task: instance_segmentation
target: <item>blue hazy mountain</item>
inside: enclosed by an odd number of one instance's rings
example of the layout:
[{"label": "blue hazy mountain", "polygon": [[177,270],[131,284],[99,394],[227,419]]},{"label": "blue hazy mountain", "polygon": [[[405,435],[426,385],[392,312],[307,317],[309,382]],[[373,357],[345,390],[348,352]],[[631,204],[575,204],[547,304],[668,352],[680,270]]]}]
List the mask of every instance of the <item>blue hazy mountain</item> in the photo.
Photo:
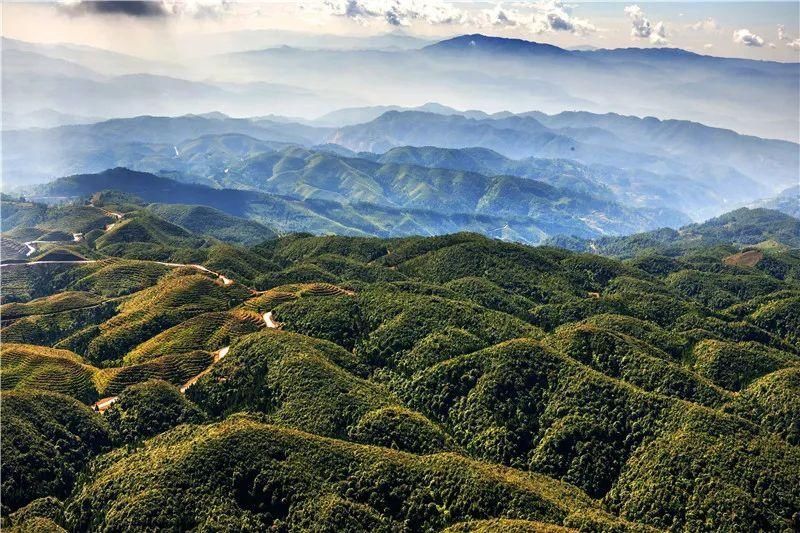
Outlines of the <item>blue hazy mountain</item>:
[{"label": "blue hazy mountain", "polygon": [[[357,162],[351,162],[350,174],[336,184],[328,183],[323,195],[308,192],[318,180],[311,174],[315,168],[331,165],[347,165],[348,162],[313,154],[305,161],[296,153],[293,161],[286,157],[277,162],[285,167],[296,165],[298,172],[287,177],[287,187],[273,186],[274,193],[237,189],[220,189],[198,184],[185,183],[123,168],[110,169],[101,173],[69,176],[36,188],[31,197],[83,198],[102,190],[114,190],[134,195],[149,203],[205,205],[234,216],[247,218],[283,232],[300,231],[323,234],[391,236],[471,231],[523,242],[536,243],[555,235],[574,235],[588,238],[608,234],[626,234],[638,230],[660,227],[665,217],[677,226],[686,220],[676,213],[631,209],[612,202],[556,188],[537,181],[506,176],[487,178],[477,175],[439,171],[436,179],[416,177],[420,169],[406,168],[404,179],[392,182],[388,175],[383,183],[358,174]],[[366,194],[369,184],[383,190],[378,195]],[[296,181],[299,176],[305,176],[305,181]],[[401,169],[393,167],[387,174]],[[362,184],[352,185],[359,178]]]},{"label": "blue hazy mountain", "polygon": [[[146,60],[95,48],[66,45],[46,45],[3,39],[4,107],[20,115],[41,109],[52,109],[61,113],[95,116],[124,117],[146,114],[178,115],[220,109],[235,115],[261,115],[279,111],[290,114],[301,110],[318,114],[335,108],[353,104],[359,101],[345,94],[276,82],[274,78],[216,81],[211,73],[198,75],[197,69],[208,63],[200,60],[197,64],[177,64]],[[35,126],[31,121],[26,127]]]},{"label": "blue hazy mountain", "polygon": [[800,185],[785,189],[775,196],[755,203],[753,206],[776,210],[794,217],[800,219]]},{"label": "blue hazy mountain", "polygon": [[466,52],[473,54],[501,54],[507,56],[519,56],[524,58],[537,57],[547,57],[578,59],[582,56],[578,53],[552,45],[519,39],[493,37],[480,34],[471,34],[456,37],[438,42],[425,47],[424,51],[431,54],[446,53],[453,53],[460,54]]},{"label": "blue hazy mountain", "polygon": [[[682,175],[722,188],[734,189],[744,187],[748,194],[758,197],[769,191],[775,192],[796,182],[800,151],[797,144],[739,135],[734,132],[681,121],[663,121],[630,117],[587,115],[595,124],[557,128],[559,117],[549,120],[557,127],[549,127],[537,118],[517,115],[505,118],[476,120],[457,115],[446,116],[427,113],[391,111],[368,123],[339,128],[329,141],[353,150],[382,152],[398,146],[435,146],[447,148],[484,147],[512,158],[539,157],[572,159],[582,163],[610,166],[625,169],[637,169],[665,176]],[[608,129],[596,125],[605,124]]]},{"label": "blue hazy mountain", "polygon": [[795,182],[798,163],[798,145],[782,141],[766,140],[689,122],[584,113],[495,115],[467,112],[467,116],[450,108],[428,105],[447,114],[416,111],[390,111],[369,122],[335,129],[270,119],[236,119],[220,113],[174,117],[140,117],[110,120],[95,124],[5,132],[3,161],[9,185],[48,180],[57,175],[92,172],[122,166],[216,186],[262,188],[273,174],[260,175],[261,182],[241,178],[242,161],[289,146],[315,147],[346,157],[357,157],[372,161],[474,172],[487,176],[510,175],[540,180],[552,185],[602,197],[611,191],[613,199],[638,207],[677,209],[699,219],[721,213],[731,206],[773,195]]},{"label": "blue hazy mountain", "polygon": [[[710,57],[676,49],[569,50],[530,41],[467,34],[419,49],[354,47],[312,48],[277,46],[228,53],[222,44],[219,52],[184,63],[165,64],[84,47],[33,44],[9,41],[3,53],[8,72],[4,98],[21,113],[46,108],[70,114],[118,116],[148,113],[171,115],[205,112],[214,109],[236,116],[260,116],[275,114],[312,118],[346,107],[364,107],[376,104],[416,107],[424,102],[437,101],[467,109],[497,110],[497,94],[517,113],[537,109],[551,114],[567,109],[693,120],[767,138],[798,140],[798,119],[785,111],[800,106],[800,72],[798,64]],[[151,76],[152,90],[144,94],[129,90],[128,82],[136,83],[136,78],[118,78],[122,75]],[[26,54],[24,61],[12,60],[14,55]],[[50,68],[54,61],[61,62],[59,68]],[[213,36],[224,44],[226,37]]]}]

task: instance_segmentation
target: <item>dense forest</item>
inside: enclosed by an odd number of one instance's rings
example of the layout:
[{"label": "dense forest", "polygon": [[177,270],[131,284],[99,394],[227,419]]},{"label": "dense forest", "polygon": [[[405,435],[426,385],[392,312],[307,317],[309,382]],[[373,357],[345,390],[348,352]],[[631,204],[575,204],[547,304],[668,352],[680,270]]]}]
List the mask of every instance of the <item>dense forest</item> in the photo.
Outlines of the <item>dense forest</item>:
[{"label": "dense forest", "polygon": [[269,227],[206,207],[150,204],[128,193],[104,191],[72,204],[53,206],[2,197],[2,525],[10,531],[446,531],[450,532],[673,531],[797,531],[800,519],[800,220],[766,209],[740,210],[705,223],[620,238],[559,240],[536,248],[471,234],[389,238],[275,234]]}]

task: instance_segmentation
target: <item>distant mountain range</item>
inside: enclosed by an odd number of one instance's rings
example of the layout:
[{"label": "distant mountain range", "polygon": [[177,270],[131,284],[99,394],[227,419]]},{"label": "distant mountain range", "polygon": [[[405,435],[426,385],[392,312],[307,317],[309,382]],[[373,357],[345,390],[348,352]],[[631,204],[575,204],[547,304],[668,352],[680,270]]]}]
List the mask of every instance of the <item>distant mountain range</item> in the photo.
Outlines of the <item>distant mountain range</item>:
[{"label": "distant mountain range", "polygon": [[[119,166],[184,182],[279,195],[295,202],[331,202],[372,221],[373,209],[435,211],[423,232],[461,231],[461,224],[441,221],[441,215],[524,217],[520,240],[537,242],[552,230],[529,229],[544,222],[579,233],[621,233],[706,219],[797,185],[800,170],[800,146],[795,142],[743,135],[733,130],[796,140],[798,117],[786,117],[786,109],[800,108],[800,65],[718,58],[672,49],[571,50],[523,40],[467,35],[434,43],[411,41],[405,34],[334,47],[334,40],[298,49],[285,46],[242,51],[237,36],[214,35],[218,54],[186,63],[156,62],[89,47],[3,41],[5,108],[14,110],[3,134],[4,181],[6,189],[50,181],[63,175],[98,173]],[[388,229],[333,220],[347,230],[383,235]],[[731,130],[683,120],[662,120],[651,116],[686,116]],[[516,112],[496,111],[498,93]],[[147,114],[92,123],[99,116],[126,116]],[[390,227],[399,216],[386,214]],[[331,223],[311,224],[320,231]],[[264,43],[277,36],[258,35]],[[398,102],[375,106],[371,102]]]},{"label": "distant mountain range", "polygon": [[[90,173],[121,166],[191,182],[227,187],[295,194],[273,178],[283,170],[259,167],[277,151],[295,147],[378,163],[472,172],[486,176],[507,175],[535,179],[559,187],[643,209],[679,210],[696,219],[704,219],[759,198],[771,196],[797,182],[800,151],[797,144],[752,137],[689,122],[584,113],[562,113],[554,116],[538,113],[489,115],[477,111],[461,112],[432,103],[424,107],[446,114],[418,111],[387,111],[369,122],[336,128],[293,122],[279,118],[234,119],[220,113],[174,117],[145,116],[45,129],[6,131],[3,158],[7,186],[38,182],[73,173]],[[314,168],[316,179],[345,180],[348,173],[335,166]],[[360,165],[372,180],[378,166]],[[661,225],[671,225],[675,219],[664,218]],[[357,116],[360,110],[349,110],[346,114]]]},{"label": "distant mountain range", "polygon": [[[360,178],[355,167],[351,167],[352,175],[339,186],[352,188],[342,190],[336,201],[329,198],[334,195],[299,197],[298,191],[310,189],[315,179],[311,170],[317,165],[342,165],[348,161],[317,154],[304,154],[311,159],[282,157],[282,165],[298,165],[297,174],[287,181],[293,184],[294,177],[304,175],[307,182],[276,194],[237,189],[215,189],[202,185],[183,183],[150,174],[119,168],[96,174],[69,176],[36,188],[34,198],[64,199],[90,196],[94,192],[112,189],[137,196],[147,203],[176,203],[208,206],[234,216],[251,219],[281,233],[302,231],[320,234],[331,233],[350,235],[398,236],[415,234],[432,235],[465,230],[522,242],[538,243],[551,236],[563,234],[590,237],[605,234],[630,233],[638,229],[658,227],[661,214],[626,208],[612,202],[601,201],[589,196],[568,192],[536,181],[510,177],[488,179],[476,174],[461,174],[458,180],[448,178],[432,182],[446,188],[439,191],[414,180],[413,168],[407,169],[406,181],[395,182],[386,192],[406,205],[392,205],[385,196],[372,197],[364,194],[369,181],[357,187],[350,183]],[[345,193],[358,190],[361,196],[345,201]],[[449,195],[461,203],[450,203],[445,199]],[[672,214],[673,223],[679,223],[680,216]],[[374,182],[375,189],[380,190],[382,185]]]},{"label": "distant mountain range", "polygon": [[[274,82],[273,78],[250,80],[246,82],[218,81],[207,73],[199,73],[193,65],[165,64],[89,47],[33,44],[4,38],[2,55],[4,67],[4,106],[20,116],[43,109],[51,109],[64,114],[93,115],[124,117],[146,114],[174,115],[220,109],[232,114],[264,114],[275,111],[320,113],[343,106],[352,105],[360,100],[344,93]],[[37,126],[34,120],[19,125],[25,127]]]},{"label": "distant mountain range", "polygon": [[742,208],[701,223],[688,225],[676,230],[665,228],[653,231],[625,236],[605,237],[598,239],[582,239],[559,237],[552,239],[548,243],[576,251],[589,252],[624,258],[654,254],[652,261],[656,263],[662,260],[664,256],[677,256],[692,250],[703,250],[715,245],[730,244],[741,246],[754,246],[771,249],[794,248],[800,247],[800,219],[775,210],[760,208],[752,209]]},{"label": "distant mountain range", "polygon": [[66,125],[85,124],[90,124],[99,122],[106,119],[102,117],[92,116],[74,115],[45,108],[19,114],[6,110],[3,111],[2,118],[3,129],[8,130],[31,128],[48,128]]},{"label": "distant mountain range", "polygon": [[[768,186],[791,183],[797,176],[797,167],[800,162],[800,151],[797,144],[762,139],[685,121],[662,121],[652,118],[625,117],[612,114],[566,113],[550,116],[539,112],[494,119],[476,119],[458,115],[441,115],[432,113],[391,111],[368,123],[340,128],[329,141],[352,149],[380,152],[396,146],[435,146],[456,148],[478,146],[493,149],[509,157],[554,157],[574,159],[582,162],[681,174],[699,171],[705,173],[704,180],[714,180],[717,173],[735,169]],[[734,176],[727,174],[723,177],[728,180]]]},{"label": "distant mountain range", "polygon": [[761,207],[780,211],[796,218],[800,218],[800,184],[786,189],[774,197],[762,200],[752,205],[755,207]]},{"label": "distant mountain range", "polygon": [[[308,41],[290,32],[282,36],[255,32],[249,35],[212,34],[201,48],[217,51],[179,63],[157,62],[84,46],[36,44],[4,39],[4,100],[20,114],[48,107],[65,114],[123,116],[147,113],[174,115],[205,112],[214,109],[240,117],[279,114],[309,118],[344,108],[391,102],[411,108],[425,101],[437,101],[463,108],[496,110],[498,93],[516,113],[533,109],[554,113],[573,108],[596,112],[613,111],[628,115],[685,118],[767,138],[798,140],[798,119],[785,111],[800,106],[800,64],[709,57],[675,49],[568,50],[535,42],[467,34],[419,48],[426,43],[401,34],[335,43],[335,38]],[[242,41],[262,48],[242,51]],[[146,84],[149,91],[137,90]]]}]

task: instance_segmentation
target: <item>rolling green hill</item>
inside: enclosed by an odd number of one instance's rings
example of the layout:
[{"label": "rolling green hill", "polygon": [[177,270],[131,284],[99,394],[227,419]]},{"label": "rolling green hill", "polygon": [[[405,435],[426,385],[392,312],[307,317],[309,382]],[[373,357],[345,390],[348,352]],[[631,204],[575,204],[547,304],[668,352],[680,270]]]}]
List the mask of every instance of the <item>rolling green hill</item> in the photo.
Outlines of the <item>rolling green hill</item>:
[{"label": "rolling green hill", "polygon": [[[3,284],[11,283],[13,298],[3,305],[3,520],[39,528],[59,523],[66,531],[170,529],[380,531],[785,531],[796,527],[800,479],[798,378],[800,369],[800,281],[793,221],[769,211],[738,211],[714,221],[685,228],[674,239],[657,232],[619,245],[627,259],[493,240],[474,233],[388,238],[290,234],[247,247],[224,244],[160,217],[157,206],[138,206],[110,229],[71,247],[99,260],[88,263],[3,265]],[[167,206],[169,211],[190,213],[194,207]],[[87,407],[103,397],[102,413]]]},{"label": "rolling green hill", "polygon": [[41,239],[46,240],[64,240],[59,238],[42,238],[50,232],[55,231],[68,232],[64,238],[68,240],[72,239],[72,233],[87,233],[94,229],[101,229],[113,221],[113,218],[102,212],[89,206],[75,205],[48,208],[42,204],[3,199],[2,230],[4,232],[15,230],[19,232],[21,228],[35,228],[36,235],[27,240]]},{"label": "rolling green hill", "polygon": [[172,204],[150,204],[147,209],[161,218],[197,234],[210,236],[225,242],[248,245],[256,244],[275,237],[276,233],[267,227],[259,223],[228,215],[219,210],[203,206],[191,206]]},{"label": "rolling green hill", "polygon": [[132,215],[127,216],[94,241],[94,247],[99,248],[117,245],[127,245],[135,243],[147,243],[170,246],[187,245],[191,247],[202,245],[202,240],[191,240],[191,233],[175,225],[143,212],[137,212]]},{"label": "rolling green hill", "polygon": [[118,395],[129,387],[153,379],[162,380],[176,386],[180,386],[207,369],[213,362],[213,353],[199,350],[176,352],[121,366],[101,368],[88,364],[83,358],[68,350],[25,344],[17,344],[6,342],[3,347],[1,373],[3,390],[32,391],[47,391],[66,395],[87,404],[92,404],[101,398]]},{"label": "rolling green hill", "polygon": [[59,394],[35,390],[2,392],[3,407],[2,472],[3,515],[19,508],[37,498],[48,496],[63,498],[69,494],[78,476],[91,457],[108,450],[111,446],[106,422],[94,414],[90,408],[69,397]]}]

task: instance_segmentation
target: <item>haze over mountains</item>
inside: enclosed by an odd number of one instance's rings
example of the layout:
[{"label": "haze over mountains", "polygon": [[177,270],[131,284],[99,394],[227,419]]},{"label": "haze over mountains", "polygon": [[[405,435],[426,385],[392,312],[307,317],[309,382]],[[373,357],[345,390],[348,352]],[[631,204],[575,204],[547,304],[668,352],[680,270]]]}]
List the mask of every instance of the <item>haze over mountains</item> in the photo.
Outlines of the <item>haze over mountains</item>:
[{"label": "haze over mountains", "polygon": [[[798,141],[797,119],[784,111],[798,107],[798,64],[709,57],[674,49],[567,50],[533,42],[471,34],[409,50],[370,49],[368,38],[362,48],[306,48],[276,47],[244,52],[225,52],[179,64],[155,62],[86,47],[34,44],[5,39],[3,48],[7,103],[21,114],[48,107],[63,113],[115,117],[149,113],[174,115],[215,110],[237,116],[285,115],[312,118],[342,107],[392,103],[411,107],[437,100],[461,109],[557,112],[572,109],[692,120],[764,137]],[[498,108],[498,94],[502,94],[503,108]],[[135,91],[145,83],[148,91]]]},{"label": "haze over mountains", "polygon": [[[210,206],[235,216],[249,218],[283,233],[302,232],[379,236],[434,235],[466,230],[520,242],[539,243],[551,236],[563,234],[590,237],[606,234],[630,233],[637,230],[660,227],[662,219],[671,219],[676,226],[684,220],[679,214],[628,208],[614,202],[553,187],[537,181],[509,177],[488,178],[478,175],[441,171],[432,179],[417,173],[425,169],[390,167],[380,170],[389,181],[375,182],[351,167],[343,182],[329,183],[323,192],[311,182],[332,180],[315,171],[330,165],[348,165],[334,157],[296,153],[288,156],[276,154],[277,165],[297,166],[296,171],[281,174],[282,180],[272,184],[272,193],[232,189],[213,189],[204,185],[188,184],[120,168],[96,174],[70,176],[38,188],[35,197],[80,198],[98,191],[112,189],[135,195],[147,202],[196,204]],[[310,164],[301,156],[311,157]]]},{"label": "haze over mountains", "polygon": [[[375,191],[376,181],[393,177],[397,166],[414,167],[411,182],[436,189],[431,180],[450,171],[480,173],[480,180],[505,175],[541,181],[557,187],[646,210],[662,210],[665,218],[653,220],[660,226],[707,218],[758,198],[770,198],[796,182],[800,151],[795,143],[745,136],[695,123],[586,113],[502,115],[458,111],[435,104],[424,107],[438,112],[388,110],[368,122],[332,127],[277,118],[234,119],[219,113],[173,117],[146,116],[87,124],[4,132],[6,184],[23,185],[72,174],[97,172],[120,166],[214,187],[239,188],[282,194],[300,199],[358,200],[408,207],[424,207],[424,203],[390,199]],[[474,212],[476,201],[458,196],[463,190],[448,198],[457,212],[459,205],[472,205],[465,213]],[[347,123],[363,112],[352,108],[342,116]],[[318,182],[313,186],[298,177],[298,171]],[[297,154],[310,166],[300,172]],[[421,198],[429,195],[419,190],[413,194]],[[366,108],[363,113],[367,117],[374,111]],[[331,123],[331,115],[321,121]]]},{"label": "haze over mountains", "polygon": [[[479,173],[482,184],[501,176],[531,179],[593,198],[595,209],[588,219],[616,219],[607,212],[608,201],[640,212],[626,227],[644,229],[705,219],[738,206],[773,197],[797,183],[800,164],[796,119],[784,111],[798,106],[800,64],[717,58],[674,49],[569,50],[528,41],[471,35],[431,43],[392,33],[384,39],[319,37],[296,48],[285,46],[243,51],[232,44],[243,40],[222,33],[212,39],[217,55],[182,63],[153,61],[84,46],[36,44],[4,39],[4,102],[3,161],[6,189],[124,166],[186,182],[280,194],[296,200],[321,199],[342,203],[360,201],[383,206],[427,209],[450,193],[448,213],[481,214],[480,202],[462,188],[447,192],[430,181],[449,171]],[[252,35],[254,45],[301,42],[299,35]],[[378,184],[397,169],[391,165],[415,167],[404,185]],[[285,168],[295,147],[308,151],[306,169]],[[399,186],[415,198],[397,199],[386,189]],[[597,226],[600,231],[624,231],[613,222]],[[498,94],[512,110],[497,110]],[[439,100],[448,104],[412,102],[422,94],[427,102]],[[692,119],[662,121],[649,115]]]}]

